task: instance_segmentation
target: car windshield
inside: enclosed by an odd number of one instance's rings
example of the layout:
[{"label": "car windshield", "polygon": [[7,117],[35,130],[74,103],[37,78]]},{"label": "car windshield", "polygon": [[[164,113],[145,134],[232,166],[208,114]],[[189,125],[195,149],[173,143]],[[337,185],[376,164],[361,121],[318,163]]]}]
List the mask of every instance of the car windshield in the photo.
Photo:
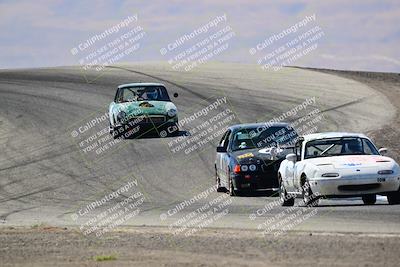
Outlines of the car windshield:
[{"label": "car windshield", "polygon": [[258,148],[272,147],[281,146],[293,145],[298,136],[295,130],[289,126],[274,126],[270,127],[263,126],[255,128],[257,127],[241,129],[235,132],[233,136],[232,143],[231,147],[233,151],[240,150]]},{"label": "car windshield", "polygon": [[376,148],[368,139],[356,137],[345,137],[343,138],[335,138],[315,140],[307,142],[305,149],[305,159],[310,158],[345,155],[380,155]]},{"label": "car windshield", "polygon": [[164,86],[136,86],[134,87],[125,87],[119,90],[119,91],[116,102],[122,103],[123,102],[141,101],[145,100],[152,101],[150,100],[157,101],[170,101],[167,91]]}]

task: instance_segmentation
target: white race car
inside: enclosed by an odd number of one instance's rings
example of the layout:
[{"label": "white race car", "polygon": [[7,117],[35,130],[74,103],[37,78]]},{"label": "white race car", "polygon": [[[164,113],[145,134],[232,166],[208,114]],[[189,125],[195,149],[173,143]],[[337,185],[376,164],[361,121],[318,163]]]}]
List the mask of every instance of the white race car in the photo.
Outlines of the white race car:
[{"label": "white race car", "polygon": [[363,134],[343,133],[336,133],[332,132],[306,135],[298,140],[294,149],[294,153],[288,154],[280,166],[278,173],[278,177],[280,184],[280,199],[283,206],[293,206],[295,197],[301,195],[305,205],[317,205],[319,198],[356,197],[362,197],[364,204],[375,204],[377,194],[387,196],[389,204],[400,204],[400,174],[399,165],[392,159],[382,155],[388,152],[386,148],[377,149],[370,139]]}]

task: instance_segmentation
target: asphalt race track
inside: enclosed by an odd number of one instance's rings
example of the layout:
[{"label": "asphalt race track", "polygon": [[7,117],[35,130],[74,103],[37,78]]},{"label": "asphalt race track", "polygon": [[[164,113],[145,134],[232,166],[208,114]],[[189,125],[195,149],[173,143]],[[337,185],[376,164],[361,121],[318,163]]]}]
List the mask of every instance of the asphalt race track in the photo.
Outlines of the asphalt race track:
[{"label": "asphalt race track", "polygon": [[[351,131],[373,133],[396,119],[398,103],[383,93],[384,87],[379,91],[365,83],[347,77],[305,69],[287,68],[277,72],[265,72],[252,65],[216,63],[199,68],[189,73],[172,71],[169,66],[161,63],[145,63],[112,66],[100,72],[82,70],[76,67],[6,70],[0,70],[0,217],[3,226],[29,226],[37,224],[45,224],[55,226],[79,226],[86,218],[73,218],[74,214],[93,201],[98,200],[133,180],[137,180],[137,190],[143,194],[145,200],[140,206],[140,213],[124,222],[122,226],[169,226],[179,217],[183,217],[202,206],[206,202],[224,194],[211,191],[206,197],[187,206],[177,214],[160,218],[177,205],[215,185],[214,170],[215,148],[220,136],[186,154],[182,150],[174,154],[168,145],[178,138],[189,138],[188,136],[160,138],[150,135],[143,138],[123,140],[98,155],[83,152],[77,137],[72,136],[74,131],[95,117],[106,113],[115,93],[117,85],[132,82],[160,82],[165,84],[171,96],[176,91],[179,95],[174,101],[178,108],[180,119],[190,116],[220,98],[225,98],[226,102],[218,107],[221,112],[229,108],[234,117],[228,124],[269,120],[282,114],[313,97],[315,101],[303,111],[286,119],[292,122],[314,109],[318,109],[324,118],[317,123],[318,131]],[[400,234],[400,205],[390,207],[384,198],[380,198],[375,206],[363,206],[361,200],[323,200],[313,216],[293,227],[290,231],[337,232],[352,232],[374,234]],[[240,229],[257,229],[267,216],[273,216],[283,211],[282,207],[275,207],[266,213],[260,212],[268,203],[272,203],[278,199],[261,193],[259,194],[232,198],[228,206],[229,213],[207,226]],[[197,118],[191,125],[201,125],[209,119],[208,115]],[[90,216],[95,216],[104,210],[106,205],[92,211]],[[106,119],[95,125],[103,129],[109,125]],[[189,124],[180,129],[182,133],[188,130]],[[385,144],[389,149],[396,144]],[[118,202],[108,201],[107,206]]]}]

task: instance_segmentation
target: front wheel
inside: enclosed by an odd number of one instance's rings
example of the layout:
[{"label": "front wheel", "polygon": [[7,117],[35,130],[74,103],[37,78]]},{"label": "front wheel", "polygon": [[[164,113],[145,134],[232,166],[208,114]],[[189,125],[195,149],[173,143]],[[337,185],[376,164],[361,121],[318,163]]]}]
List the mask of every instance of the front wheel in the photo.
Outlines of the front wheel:
[{"label": "front wheel", "polygon": [[305,206],[317,206],[319,203],[319,197],[313,194],[312,190],[308,181],[305,181],[305,182],[302,187],[302,193],[303,201]]},{"label": "front wheel", "polygon": [[174,124],[167,123],[166,125],[161,128],[159,133],[160,137],[164,138],[165,137],[174,137],[179,136],[180,133],[178,123],[172,123]]},{"label": "front wheel", "polygon": [[376,195],[374,194],[372,195],[366,195],[362,196],[363,203],[366,205],[374,205],[376,202]]},{"label": "front wheel", "polygon": [[177,121],[174,125],[174,130],[172,134],[172,136],[173,136],[175,137],[180,135],[180,131],[178,122]]},{"label": "front wheel", "polygon": [[282,206],[293,206],[295,202],[295,199],[287,194],[287,192],[283,182],[281,178],[279,179],[280,185],[279,193],[280,201]]},{"label": "front wheel", "polygon": [[114,127],[110,126],[110,133],[113,137],[113,139],[119,139],[124,137],[123,132],[121,127]]}]

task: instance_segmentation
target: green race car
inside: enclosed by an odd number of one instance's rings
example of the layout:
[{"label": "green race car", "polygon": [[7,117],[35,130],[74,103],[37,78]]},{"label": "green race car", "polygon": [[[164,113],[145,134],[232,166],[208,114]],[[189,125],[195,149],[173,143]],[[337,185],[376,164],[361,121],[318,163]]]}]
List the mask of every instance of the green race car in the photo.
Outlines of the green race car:
[{"label": "green race car", "polygon": [[[177,108],[172,102],[164,85],[156,83],[131,83],[118,86],[114,101],[109,105],[110,133],[115,137],[129,137],[138,133],[143,133],[152,131],[156,131],[161,137],[165,137],[171,134],[175,134],[179,133]],[[175,92],[174,97],[179,96]]]}]

